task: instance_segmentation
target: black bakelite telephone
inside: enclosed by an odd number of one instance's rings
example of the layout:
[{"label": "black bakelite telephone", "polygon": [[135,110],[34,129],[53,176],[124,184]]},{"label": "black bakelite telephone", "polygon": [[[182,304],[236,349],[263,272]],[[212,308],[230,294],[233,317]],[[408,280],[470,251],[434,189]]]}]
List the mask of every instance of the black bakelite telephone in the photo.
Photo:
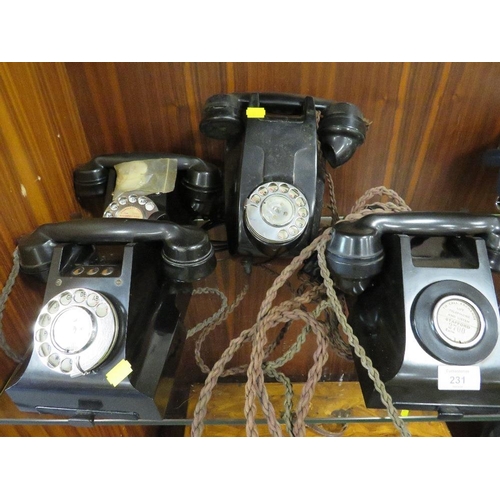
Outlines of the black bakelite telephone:
[{"label": "black bakelite telephone", "polygon": [[[328,265],[338,288],[357,298],[350,309],[349,322],[381,377],[396,407],[411,409],[434,410],[445,416],[459,416],[470,413],[500,413],[500,354],[498,305],[491,271],[500,271],[500,217],[493,215],[480,216],[461,213],[428,213],[408,212],[366,216],[356,221],[341,221],[335,225],[327,250]],[[382,408],[380,397],[358,360],[357,371],[367,407]]]},{"label": "black bakelite telephone", "polygon": [[21,238],[18,244],[21,271],[46,282],[44,304],[35,322],[32,352],[10,380],[6,392],[21,411],[62,415],[72,419],[160,419],[166,408],[160,381],[164,376],[173,376],[179,359],[178,344],[184,340],[185,334],[182,320],[190,298],[192,282],[211,274],[216,264],[213,247],[205,231],[196,227],[180,225],[170,221],[109,218],[94,218],[42,225],[31,234]]},{"label": "black bakelite telephone", "polygon": [[366,124],[360,110],[352,104],[335,102],[308,96],[267,93],[234,93],[214,95],[207,100],[204,106],[200,129],[206,136],[226,141],[224,168],[224,183],[225,219],[229,248],[232,254],[273,257],[295,255],[315,237],[319,230],[324,189],[324,157],[332,167],[337,167],[348,161],[365,139]]},{"label": "black bakelite telephone", "polygon": [[[207,220],[218,220],[222,204],[222,178],[220,170],[215,166],[196,157],[162,152],[158,153],[130,153],[112,154],[97,156],[87,163],[76,168],[73,174],[74,190],[79,203],[95,217],[148,219],[155,220],[169,220],[187,224],[200,217]],[[136,180],[147,179],[153,176],[147,164],[162,161],[160,166],[164,176],[161,183],[165,189],[158,188],[150,192],[134,182],[133,173]],[[128,187],[127,192],[115,193],[117,177],[116,167],[130,165]]]}]

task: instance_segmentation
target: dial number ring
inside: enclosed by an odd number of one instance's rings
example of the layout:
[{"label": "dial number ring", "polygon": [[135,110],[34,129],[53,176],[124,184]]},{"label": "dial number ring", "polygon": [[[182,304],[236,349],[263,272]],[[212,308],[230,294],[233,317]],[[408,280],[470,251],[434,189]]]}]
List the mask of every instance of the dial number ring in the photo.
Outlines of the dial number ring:
[{"label": "dial number ring", "polygon": [[97,292],[83,288],[66,290],[51,298],[47,304],[41,310],[35,324],[34,349],[42,363],[56,372],[73,377],[84,375],[97,368],[106,358],[114,346],[118,335],[118,319],[116,311],[111,302],[103,295]]},{"label": "dial number ring", "polygon": [[248,197],[244,205],[245,220],[246,226],[252,235],[260,241],[275,244],[287,244],[297,239],[303,234],[307,227],[310,210],[306,197],[294,186],[285,182],[268,182],[257,187]]},{"label": "dial number ring", "polygon": [[149,197],[131,192],[120,195],[117,200],[112,201],[107,207],[104,212],[103,217],[108,218],[124,218],[147,219],[159,211],[157,206]]}]

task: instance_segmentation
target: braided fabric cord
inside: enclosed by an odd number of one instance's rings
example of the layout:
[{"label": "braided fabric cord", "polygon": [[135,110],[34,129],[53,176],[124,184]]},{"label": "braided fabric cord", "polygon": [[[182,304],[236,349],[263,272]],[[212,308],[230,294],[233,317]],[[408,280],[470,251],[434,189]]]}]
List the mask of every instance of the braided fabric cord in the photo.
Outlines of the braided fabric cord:
[{"label": "braided fabric cord", "polygon": [[330,211],[332,215],[332,220],[334,224],[339,218],[337,204],[335,195],[334,186],[333,180],[331,174],[327,171],[326,176],[327,184],[329,196],[329,201],[327,207]]},{"label": "braided fabric cord", "polygon": [[201,287],[193,290],[191,295],[212,294],[218,295],[221,300],[221,305],[218,311],[216,311],[213,315],[206,319],[187,331],[186,338],[188,338],[216,323],[224,314],[228,308],[228,304],[226,295],[218,289],[206,287]]},{"label": "braided fabric cord", "polygon": [[[267,292],[266,300],[262,303],[259,317],[253,327],[242,331],[238,337],[233,339],[209,372],[202,389],[195,409],[191,429],[192,436],[201,436],[204,426],[204,419],[206,415],[208,403],[219,378],[224,375],[224,369],[242,345],[246,342],[252,341],[255,337],[260,318],[267,314],[271,308],[270,304],[276,295],[278,290],[284,285],[292,274],[302,265],[303,261],[313,253],[312,244],[302,250],[301,254],[293,259],[292,261],[275,280],[274,284]],[[310,300],[305,296],[289,301],[282,303],[279,309],[275,308],[274,312],[279,320],[281,313],[297,306],[300,300],[302,304]],[[271,425],[274,424],[273,435],[281,435],[281,430],[273,423],[277,420],[271,417]],[[270,406],[264,399],[266,396],[262,394],[263,401],[266,409],[270,411]],[[263,387],[259,386],[259,395]]]},{"label": "braided fabric cord", "polygon": [[13,265],[5,285],[0,295],[0,349],[10,358],[18,364],[22,359],[8,344],[5,338],[2,325],[3,314],[8,297],[13,287],[19,271],[19,259],[18,248],[16,248],[13,253]]},{"label": "braided fabric cord", "polygon": [[[321,378],[322,370],[328,358],[327,346],[333,347],[336,352],[347,359],[351,357],[350,346],[367,371],[381,397],[390,417],[402,436],[410,435],[403,420],[399,416],[383,383],[347,321],[347,307],[342,296],[337,295],[326,264],[325,250],[333,228],[328,228],[287,265],[276,278],[263,300],[255,324],[250,328],[245,330],[231,342],[211,369],[203,364],[203,370],[208,373],[194,412],[191,432],[192,436],[202,436],[209,401],[219,378],[247,370],[247,381],[245,387],[245,405],[244,409],[247,436],[258,436],[256,417],[258,398],[271,436],[282,436],[282,429],[266,389],[264,376],[268,374],[285,385],[285,398],[283,418],[288,435],[304,437],[306,428],[305,419],[316,385]],[[289,361],[299,350],[309,332],[315,333],[317,347],[313,355],[313,364],[307,375],[294,416],[292,406],[293,391],[290,382],[284,375],[277,372],[277,368]],[[382,186],[369,190],[358,200],[344,220],[354,220],[368,214],[411,210],[402,198],[392,190]],[[276,306],[272,305],[280,288],[287,284],[290,278],[315,251],[317,255],[323,284]],[[281,323],[288,323],[301,320],[305,325],[295,343],[284,355],[273,361],[265,361],[276,345],[276,340],[268,346],[267,331]],[[253,342],[249,365],[225,370],[226,366],[245,342]],[[330,207],[335,222],[338,218],[332,183],[330,189]],[[302,306],[311,302],[318,302],[317,308],[312,313],[306,312]],[[371,201],[375,196],[388,198],[387,202]],[[318,319],[322,313],[326,313],[326,321]],[[340,336],[339,330],[343,332],[349,344]]]}]

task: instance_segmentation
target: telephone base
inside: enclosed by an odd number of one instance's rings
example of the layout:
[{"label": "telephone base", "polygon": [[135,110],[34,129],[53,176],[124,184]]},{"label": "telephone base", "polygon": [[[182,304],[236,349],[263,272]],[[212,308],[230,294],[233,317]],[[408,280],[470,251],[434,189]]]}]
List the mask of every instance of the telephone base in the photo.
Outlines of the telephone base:
[{"label": "telephone base", "polygon": [[[57,245],[54,252],[43,303],[58,304],[45,328],[44,341],[53,352],[60,347],[61,339],[71,348],[70,340],[88,332],[78,325],[89,316],[90,330],[94,335],[88,343],[93,348],[92,340],[101,341],[98,311],[92,316],[81,311],[92,311],[90,305],[95,296],[107,298],[107,315],[112,304],[118,326],[115,342],[98,365],[78,376],[64,372],[61,368],[62,362],[52,368],[37,342],[36,331],[33,351],[18,368],[9,381],[6,393],[21,411],[60,415],[73,419],[87,419],[162,420],[169,401],[159,389],[163,382],[175,376],[185,336],[183,321],[190,299],[193,285],[171,282],[161,272],[159,253],[162,247],[138,243],[122,246],[120,252],[115,248],[100,248],[98,261],[102,269],[113,264],[115,271],[107,276],[84,273],[75,274],[72,270],[88,268],[88,253],[68,252],[64,245]],[[82,260],[66,263],[66,255],[83,255]],[[117,380],[112,377],[124,362],[130,369],[119,373]],[[49,316],[49,309],[45,308],[39,317]],[[68,356],[61,347],[59,357]],[[81,316],[71,317],[74,308]],[[73,365],[78,365],[80,361],[75,355]],[[76,353],[82,358],[85,348]]]},{"label": "telephone base", "polygon": [[[499,400],[500,388],[499,384],[493,384],[489,387],[481,387],[481,391],[465,391],[457,396],[450,391],[446,394],[432,388],[437,386],[437,381],[432,380],[427,384],[423,384],[421,380],[410,383],[406,382],[402,385],[396,386],[390,382],[385,382],[385,386],[392,399],[394,407],[401,410],[436,411],[440,420],[459,420],[468,415],[500,415],[500,405]],[[385,409],[378,392],[374,388],[370,389],[370,385],[365,379],[361,384],[366,407],[374,409]]]},{"label": "telephone base", "polygon": [[[473,414],[500,414],[500,343],[498,339],[498,306],[485,244],[482,238],[459,238],[453,241],[430,237],[426,249],[407,235],[391,235],[385,242],[386,256],[382,272],[370,288],[361,294],[351,309],[349,320],[355,334],[376,368],[396,408],[441,412],[444,418]],[[380,396],[357,356],[354,356],[356,367],[366,406],[370,408],[384,408]],[[447,249],[451,249],[453,258],[447,258]]]},{"label": "telephone base", "polygon": [[160,420],[164,416],[153,399],[137,391],[130,385],[125,389],[120,390],[118,394],[111,394],[113,388],[107,389],[102,386],[101,391],[96,391],[95,384],[86,395],[84,391],[52,390],[34,385],[32,381],[21,378],[17,383],[7,388],[6,392],[10,398],[16,405],[20,411],[31,413],[62,416],[72,420],[90,422],[96,419],[106,419],[134,421],[139,419]]}]

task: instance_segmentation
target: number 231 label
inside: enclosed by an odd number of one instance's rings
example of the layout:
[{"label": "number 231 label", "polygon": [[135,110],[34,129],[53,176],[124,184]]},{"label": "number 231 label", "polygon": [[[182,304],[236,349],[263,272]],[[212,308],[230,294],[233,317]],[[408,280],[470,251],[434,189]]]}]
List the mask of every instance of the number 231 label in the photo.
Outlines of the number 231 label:
[{"label": "number 231 label", "polygon": [[481,380],[480,370],[478,366],[446,366],[440,365],[438,368],[438,390],[480,390]]}]

